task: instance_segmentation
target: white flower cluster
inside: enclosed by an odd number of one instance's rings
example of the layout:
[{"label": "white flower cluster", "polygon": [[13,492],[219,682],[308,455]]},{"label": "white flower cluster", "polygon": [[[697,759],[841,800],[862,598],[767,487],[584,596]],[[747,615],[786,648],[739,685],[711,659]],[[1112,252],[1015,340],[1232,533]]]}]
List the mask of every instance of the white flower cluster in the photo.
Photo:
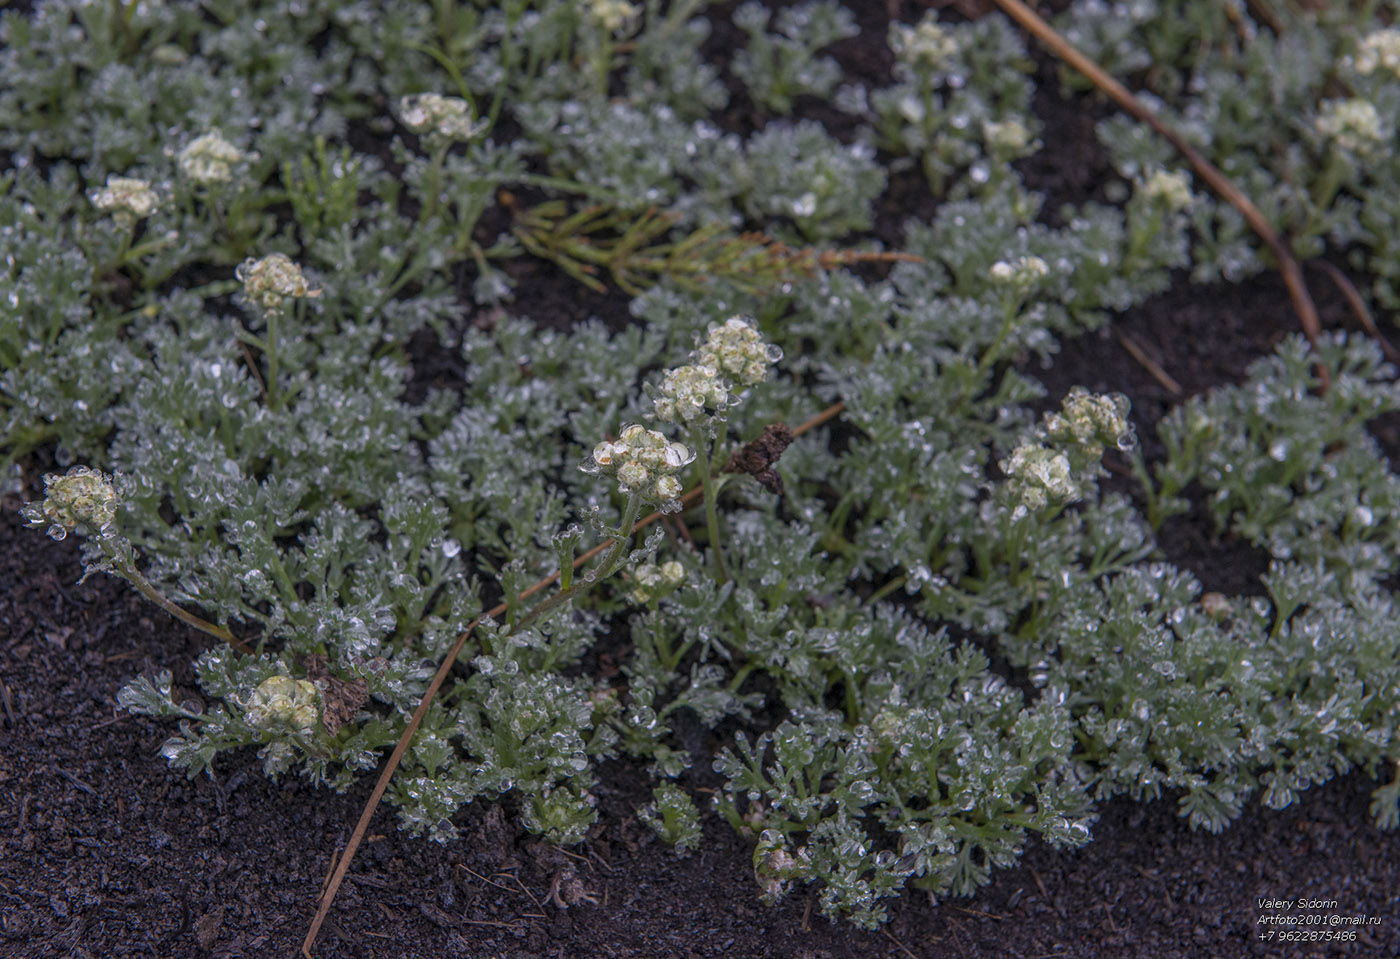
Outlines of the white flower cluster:
[{"label": "white flower cluster", "polygon": [[659,594],[664,594],[682,584],[685,579],[685,567],[679,561],[671,560],[661,564],[648,563],[638,566],[633,575],[638,586],[631,591],[630,596],[636,603],[646,603]]},{"label": "white flower cluster", "polygon": [[764,342],[761,335],[748,319],[741,317],[731,317],[722,324],[713,325],[708,329],[706,342],[699,347],[695,355],[700,365],[714,368],[743,386],[757,385],[767,377],[768,366],[782,360],[782,348]]},{"label": "white flower cluster", "polygon": [[770,365],[779,361],[783,355],[780,347],[765,343],[761,335],[747,318],[733,317],[722,323],[709,326],[706,339],[692,354],[693,364],[676,368],[668,372],[659,387],[652,391],[656,414],[663,421],[689,424],[705,415],[719,413],[738,402],[732,391],[760,383],[766,378]]},{"label": "white flower cluster", "polygon": [[1363,39],[1353,60],[1354,69],[1363,76],[1368,76],[1380,71],[1388,72],[1400,80],[1400,29],[1391,27],[1372,32]]},{"label": "white flower cluster", "polygon": [[696,454],[683,444],[667,440],[664,435],[637,424],[630,424],[623,428],[617,440],[599,443],[581,467],[586,472],[602,472],[616,477],[620,489],[626,494],[641,493],[645,499],[669,506],[681,495],[682,485],[674,475],[694,460]]},{"label": "white flower cluster", "polygon": [[1081,387],[1073,387],[1065,398],[1060,412],[1048,414],[1045,418],[1045,431],[1050,438],[1060,444],[1073,444],[1097,456],[1109,444],[1123,448],[1131,445],[1133,432],[1129,419],[1130,401],[1121,394],[1111,395],[1093,394]]},{"label": "white flower cluster", "polygon": [[729,403],[728,386],[713,366],[688,365],[669,370],[653,398],[656,416],[664,421],[686,423],[705,415],[707,410],[722,411]]},{"label": "white flower cluster", "polygon": [[1051,503],[1066,503],[1078,500],[1081,495],[1080,488],[1074,477],[1069,457],[1064,453],[1039,443],[1026,443],[1016,448],[1010,457],[999,464],[1007,479],[1008,487],[1018,503],[1012,516],[1019,518],[1029,511],[1041,509]]},{"label": "white flower cluster", "polygon": [[1015,262],[997,261],[989,270],[988,276],[994,283],[1021,291],[1026,291],[1034,287],[1037,282],[1049,273],[1048,264],[1039,256],[1021,256]]},{"label": "white flower cluster", "polygon": [[159,197],[151,187],[150,182],[143,179],[109,175],[105,187],[89,192],[89,199],[98,210],[112,214],[115,218],[129,222],[150,216],[159,206]]},{"label": "white flower cluster", "polygon": [[1067,395],[1058,412],[1047,414],[1037,437],[1017,447],[1009,458],[999,464],[1007,479],[1007,488],[1016,503],[1012,516],[1016,519],[1052,504],[1058,505],[1078,501],[1093,488],[1094,479],[1102,470],[1100,462],[1105,449],[1110,445],[1122,450],[1131,449],[1135,439],[1129,416],[1130,404],[1125,396],[1095,394],[1076,386]]},{"label": "white flower cluster", "polygon": [[45,496],[42,502],[26,504],[20,511],[30,528],[48,524],[46,532],[52,539],[61,541],[71,532],[81,529],[89,533],[104,534],[112,529],[121,498],[111,476],[84,466],[74,466],[63,475],[51,474],[44,476]]},{"label": "white flower cluster", "polygon": [[243,282],[245,295],[268,313],[276,313],[281,310],[286,299],[315,297],[320,295],[321,291],[311,289],[300,267],[284,254],[274,253],[260,259],[248,258],[235,271],[236,277]]},{"label": "white flower cluster", "polygon": [[241,151],[223,137],[219,131],[215,130],[200,136],[190,143],[178,154],[177,165],[181,174],[195,184],[205,186],[231,182],[233,175],[233,167],[240,162],[255,160],[258,155]]},{"label": "white flower cluster", "polygon": [[959,46],[956,36],[938,23],[936,15],[929,11],[916,26],[896,23],[891,26],[889,37],[889,46],[900,61],[915,69],[938,70],[946,67],[959,54]]},{"label": "white flower cluster", "polygon": [[625,0],[588,0],[588,18],[594,25],[611,34],[617,34],[630,25],[638,16],[639,10],[636,5]]},{"label": "white flower cluster", "polygon": [[1034,140],[1030,130],[1022,121],[1013,118],[1003,121],[985,121],[982,128],[986,143],[995,152],[1018,156],[1022,155],[1032,148]]},{"label": "white flower cluster", "polygon": [[278,674],[264,681],[254,690],[245,706],[247,721],[251,725],[265,729],[276,728],[290,728],[300,733],[308,733],[315,729],[320,717],[319,693],[315,685],[308,680],[298,680]]},{"label": "white flower cluster", "polygon": [[1188,175],[1181,171],[1156,170],[1140,184],[1140,190],[1148,200],[1172,211],[1185,210],[1193,201],[1193,196]]},{"label": "white flower cluster", "polygon": [[1382,120],[1376,106],[1368,100],[1358,98],[1325,101],[1315,123],[1316,131],[1346,153],[1361,154],[1367,153],[1385,138]]},{"label": "white flower cluster", "polygon": [[401,97],[398,107],[399,116],[404,125],[415,134],[436,136],[449,141],[465,141],[473,138],[484,128],[475,123],[470,104],[464,99],[431,93]]}]

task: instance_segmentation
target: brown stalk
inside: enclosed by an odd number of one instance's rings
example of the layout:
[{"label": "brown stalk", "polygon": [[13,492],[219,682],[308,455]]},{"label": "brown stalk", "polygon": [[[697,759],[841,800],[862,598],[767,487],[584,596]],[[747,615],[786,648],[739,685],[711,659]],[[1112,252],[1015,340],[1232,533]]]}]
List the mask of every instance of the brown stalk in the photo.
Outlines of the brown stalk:
[{"label": "brown stalk", "polygon": [[[440,665],[381,773],[343,852],[338,857],[332,856],[332,866],[318,900],[318,908],[302,945],[302,956],[311,959],[311,950],[359,846],[367,833],[373,815],[394,773],[431,704],[440,690],[471,633],[485,618],[501,616],[508,608],[502,603],[470,623],[460,635]],[[844,409],[844,402],[837,402],[792,430],[794,436],[800,435],[834,418]],[[546,588],[559,579],[559,573],[555,571],[521,592],[519,598],[524,599]],[[575,570],[610,547],[614,541],[607,540],[575,559],[573,565]],[[636,522],[632,530],[633,534],[662,518],[664,513],[654,512]],[[692,506],[703,494],[703,486],[697,486],[682,496],[683,505]]]},{"label": "brown stalk", "polygon": [[1380,332],[1363,298],[1352,282],[1343,271],[1330,262],[1318,259],[1309,261],[1308,265],[1318,268],[1325,272],[1337,287],[1367,333],[1379,343],[1384,354],[1391,362],[1400,363],[1400,353]]},{"label": "brown stalk", "polygon": [[[1020,0],[993,0],[999,8],[1037,38],[1058,57],[1087,77],[1123,110],[1151,127],[1185,157],[1199,176],[1221,197],[1237,209],[1264,243],[1272,251],[1305,335],[1315,349],[1321,332],[1321,324],[1298,263],[1288,246],[1249,199],[1217,168],[1179,134],[1151,111],[1126,88],[1078,50]],[[1330,382],[1327,370],[1319,364],[1318,371],[1322,390],[1326,391]]]}]

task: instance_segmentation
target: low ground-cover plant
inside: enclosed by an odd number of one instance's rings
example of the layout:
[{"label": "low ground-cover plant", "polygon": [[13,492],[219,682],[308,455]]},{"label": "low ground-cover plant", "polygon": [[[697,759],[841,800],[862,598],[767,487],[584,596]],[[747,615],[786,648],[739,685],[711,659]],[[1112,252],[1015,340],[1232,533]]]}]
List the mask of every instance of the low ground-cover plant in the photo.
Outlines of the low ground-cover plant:
[{"label": "low ground-cover plant", "polygon": [[[89,568],[117,574],[213,640],[194,668],[209,705],[198,711],[175,693],[170,670],[133,680],[118,701],[175,723],[162,754],[192,776],[252,747],[271,777],[294,772],[341,789],[380,765],[469,623],[460,665],[427,711],[388,790],[405,827],[445,840],[465,803],[507,799],[530,831],[573,844],[595,823],[596,763],[620,755],[647,764],[656,784],[640,819],[684,852],[701,842],[695,757],[673,732],[680,710],[737,731],[706,762],[722,779],[712,808],[755,842],[755,874],[766,897],[815,881],[825,911],[873,925],[903,887],[966,894],[1016,858],[1032,834],[1061,847],[1087,843],[1099,799],[1172,793],[1194,825],[1221,829],[1256,791],[1272,807],[1354,765],[1388,781],[1374,795],[1377,821],[1396,825],[1400,648],[1390,631],[1398,482],[1364,425],[1396,407],[1395,371],[1360,337],[1288,341],[1243,382],[1185,402],[1161,423],[1162,461],[1142,461],[1126,398],[1074,389],[1040,417],[1033,360],[1170,285],[1174,270],[1212,276],[1252,249],[1183,174],[1130,129],[1105,203],[1047,211],[1010,162],[1038,150],[1024,43],[1003,21],[896,24],[889,37],[897,72],[882,90],[839,84],[824,48],[853,29],[839,5],[813,3],[743,20],[749,44],[727,77],[776,114],[808,95],[831,95],[861,128],[847,142],[805,118],[775,118],[747,137],[718,126],[727,78],[700,63],[704,3],[367,4],[231,4],[211,21],[174,7],[61,2],[0,18],[0,144],[12,157],[0,188],[6,295],[0,305],[0,446],[11,463],[49,447],[60,466],[25,516],[55,537],[80,533]],[[1205,496],[1213,521],[1276,559],[1257,596],[1220,597],[1165,561],[1155,534],[1193,496]],[[547,317],[517,315],[505,260],[541,256],[588,285],[615,283],[631,295],[630,316],[551,330]],[[941,202],[930,218],[904,223],[898,251],[868,244],[878,197],[913,163]],[[1386,161],[1357,154],[1325,203],[1329,236],[1360,228],[1353,191],[1383,182]],[[429,386],[416,378],[413,338],[454,354],[462,376]],[[591,675],[584,654],[621,627],[630,639],[620,675]],[[1302,50],[1315,74],[1348,27],[1329,20]],[[1139,477],[1131,495],[1103,488],[1106,461]],[[1359,75],[1383,73],[1387,47],[1357,47]],[[989,665],[993,651],[1026,673],[1020,687]],[[675,251],[711,256],[711,270],[687,269]],[[502,188],[548,194],[526,207]]]}]

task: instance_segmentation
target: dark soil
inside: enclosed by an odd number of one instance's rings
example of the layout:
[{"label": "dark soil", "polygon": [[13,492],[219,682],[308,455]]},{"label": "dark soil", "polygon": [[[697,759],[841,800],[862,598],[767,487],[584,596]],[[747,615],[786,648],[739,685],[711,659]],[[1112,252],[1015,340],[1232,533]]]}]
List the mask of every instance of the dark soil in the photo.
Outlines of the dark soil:
[{"label": "dark soil", "polygon": [[[646,774],[628,763],[610,763],[600,770],[600,824],[583,846],[566,852],[540,845],[517,829],[511,808],[472,807],[461,818],[464,840],[443,847],[403,836],[381,809],[320,938],[319,957],[656,957],[988,959],[1050,957],[1400,956],[1400,839],[1377,831],[1366,809],[1373,782],[1357,773],[1312,790],[1283,812],[1252,806],[1220,836],[1190,831],[1170,801],[1106,803],[1090,846],[1062,854],[1032,841],[1024,858],[973,897],[936,903],[914,893],[891,905],[892,922],[881,932],[864,932],[822,919],[811,891],[771,908],[757,901],[749,846],[719,819],[707,815],[701,854],[680,860],[635,821],[634,809],[650,797]],[[170,669],[185,696],[199,698],[189,664],[205,640],[148,605],[123,583],[99,576],[81,585],[77,547],[22,529],[7,498],[0,532],[0,956],[291,957],[301,943],[332,855],[348,836],[372,785],[366,780],[344,795],[264,778],[251,749],[220,761],[214,778],[180,779],[157,754],[168,726],[116,711],[115,694],[132,676]],[[1273,275],[1233,287],[1178,286],[1095,334],[1065,345],[1048,369],[1031,368],[1057,398],[1074,383],[1131,396],[1138,430],[1151,457],[1156,419],[1183,397],[1241,378],[1246,365],[1295,328],[1283,284]],[[1045,62],[1037,108],[1047,122],[1047,152],[1023,169],[1032,187],[1051,193],[1047,209],[1091,196],[1104,164],[1091,132],[1102,106],[1060,100]],[[1217,532],[1199,508],[1168,523],[1161,540],[1169,560],[1195,571],[1209,590],[1256,593],[1264,557]],[[545,264],[522,261],[509,267],[523,299],[511,309],[563,328],[591,316],[625,323],[626,298],[589,294]],[[1376,920],[1346,946],[1259,940],[1262,899],[1336,899],[1335,908],[1283,910],[1292,915],[1362,915]],[[885,4],[861,4],[862,38],[840,45],[841,61],[870,80],[887,68]],[[898,229],[895,213],[927,215],[932,200],[891,193],[879,233]],[[413,347],[424,383],[451,380],[453,363],[429,363],[429,336]],[[1346,323],[1341,307],[1315,284],[1325,325]],[[1374,431],[1393,458],[1400,449],[1400,426],[1387,422]],[[888,6],[912,21],[916,5],[891,1]],[[756,121],[742,112],[729,121],[742,128]]]}]

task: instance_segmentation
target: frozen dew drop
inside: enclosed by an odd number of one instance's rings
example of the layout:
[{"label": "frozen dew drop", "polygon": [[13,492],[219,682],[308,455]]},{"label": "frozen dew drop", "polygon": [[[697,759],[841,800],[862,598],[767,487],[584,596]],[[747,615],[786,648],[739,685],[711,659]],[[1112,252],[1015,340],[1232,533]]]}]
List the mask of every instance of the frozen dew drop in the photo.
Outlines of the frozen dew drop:
[{"label": "frozen dew drop", "polygon": [[460,554],[462,548],[459,541],[450,538],[443,541],[441,545],[441,551],[448,559],[453,558]]}]

